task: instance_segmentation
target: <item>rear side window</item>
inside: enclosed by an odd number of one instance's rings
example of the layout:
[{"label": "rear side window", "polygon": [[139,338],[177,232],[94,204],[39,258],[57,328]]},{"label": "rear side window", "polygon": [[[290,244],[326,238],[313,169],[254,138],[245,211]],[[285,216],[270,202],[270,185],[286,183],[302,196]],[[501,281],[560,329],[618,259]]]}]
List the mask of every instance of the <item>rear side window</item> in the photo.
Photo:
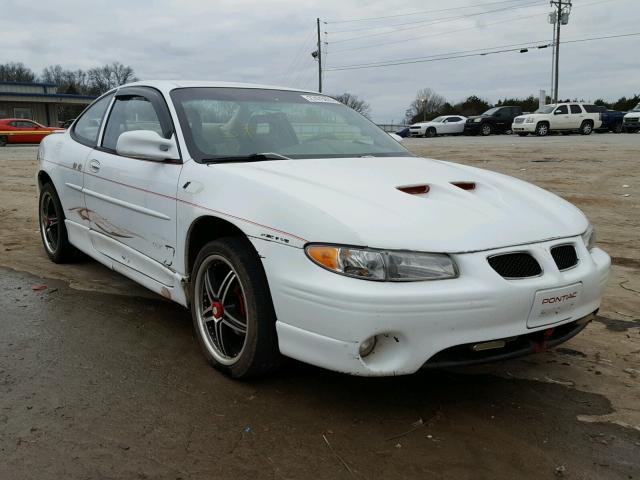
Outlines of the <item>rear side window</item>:
[{"label": "rear side window", "polygon": [[91,147],[96,146],[99,133],[106,110],[113,96],[113,94],[101,98],[92,105],[86,110],[75,124],[72,133],[72,137],[81,143]]},{"label": "rear side window", "polygon": [[572,114],[581,114],[582,112],[581,106],[573,104],[571,105],[570,106],[570,110]]},{"label": "rear side window", "polygon": [[605,110],[601,107],[596,105],[583,105],[583,107],[587,113],[597,113]]}]

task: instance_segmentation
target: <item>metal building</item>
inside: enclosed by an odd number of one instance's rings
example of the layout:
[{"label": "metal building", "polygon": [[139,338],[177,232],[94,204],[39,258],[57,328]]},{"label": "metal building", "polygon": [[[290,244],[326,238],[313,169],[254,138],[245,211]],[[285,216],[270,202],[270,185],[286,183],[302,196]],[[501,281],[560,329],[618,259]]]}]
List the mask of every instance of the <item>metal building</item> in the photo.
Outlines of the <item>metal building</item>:
[{"label": "metal building", "polygon": [[0,118],[21,118],[30,119],[46,126],[58,126],[58,116],[59,106],[78,106],[87,105],[93,101],[96,97],[90,96],[57,93],[57,86],[49,83],[1,82],[0,83]]}]

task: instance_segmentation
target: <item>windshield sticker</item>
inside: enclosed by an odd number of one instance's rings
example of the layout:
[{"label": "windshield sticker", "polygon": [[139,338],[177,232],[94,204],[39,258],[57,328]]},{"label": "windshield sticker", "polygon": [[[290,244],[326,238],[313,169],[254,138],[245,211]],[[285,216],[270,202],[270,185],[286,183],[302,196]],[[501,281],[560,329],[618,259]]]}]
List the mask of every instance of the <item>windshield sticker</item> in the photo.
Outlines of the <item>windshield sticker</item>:
[{"label": "windshield sticker", "polygon": [[337,103],[339,104],[340,102],[330,97],[321,95],[302,95],[300,96],[310,102],[317,103]]}]

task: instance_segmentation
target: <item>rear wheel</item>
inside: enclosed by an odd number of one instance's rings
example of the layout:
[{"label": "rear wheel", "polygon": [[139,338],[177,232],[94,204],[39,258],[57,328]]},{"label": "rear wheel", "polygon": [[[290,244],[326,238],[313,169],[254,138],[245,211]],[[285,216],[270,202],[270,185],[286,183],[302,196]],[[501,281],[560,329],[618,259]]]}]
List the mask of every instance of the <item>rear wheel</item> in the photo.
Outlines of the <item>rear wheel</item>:
[{"label": "rear wheel", "polygon": [[623,127],[622,122],[617,122],[611,129],[612,132],[618,134],[623,132]]},{"label": "rear wheel", "polygon": [[7,145],[8,141],[8,137],[6,136],[0,136],[0,147],[3,147]]},{"label": "rear wheel", "polygon": [[484,136],[488,136],[492,134],[493,130],[492,126],[490,124],[486,123],[482,125],[480,130],[482,135]]},{"label": "rear wheel", "polygon": [[207,243],[199,253],[193,268],[190,296],[192,317],[197,337],[205,356],[211,365],[231,377],[240,378],[259,375],[271,371],[280,361],[275,324],[276,319],[266,278],[260,259],[250,243],[242,238],[228,237]]},{"label": "rear wheel", "polygon": [[585,121],[581,124],[580,129],[580,133],[583,135],[590,135],[593,131],[593,123],[589,121]]},{"label": "rear wheel", "polygon": [[425,137],[430,138],[436,137],[437,133],[435,129],[436,128],[430,127],[425,131]]},{"label": "rear wheel", "polygon": [[63,209],[56,191],[52,184],[46,182],[43,186],[40,192],[39,203],[39,228],[43,245],[48,256],[55,263],[67,263],[76,259],[80,256],[80,252],[69,242],[66,227],[64,222],[65,218]]},{"label": "rear wheel", "polygon": [[535,131],[536,135],[541,137],[546,136],[548,135],[549,131],[549,126],[546,122],[541,122],[537,124]]}]

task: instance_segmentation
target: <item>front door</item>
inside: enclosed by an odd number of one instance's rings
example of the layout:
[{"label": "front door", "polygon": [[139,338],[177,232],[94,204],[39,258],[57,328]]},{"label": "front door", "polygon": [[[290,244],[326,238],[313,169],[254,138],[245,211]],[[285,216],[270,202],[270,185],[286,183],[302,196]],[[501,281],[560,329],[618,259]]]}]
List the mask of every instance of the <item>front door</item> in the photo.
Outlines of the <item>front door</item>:
[{"label": "front door", "polygon": [[175,133],[167,106],[160,92],[147,87],[125,87],[118,91],[107,120],[99,147],[93,150],[89,156],[85,171],[84,194],[88,214],[92,217],[92,241],[96,249],[114,260],[142,273],[165,285],[172,286],[173,278],[168,271],[172,269],[176,251],[176,191],[182,164],[178,161],[151,161],[117,155],[116,150],[118,138],[124,132],[136,130],[153,130],[168,139]]},{"label": "front door", "polygon": [[585,116],[580,105],[576,104],[571,104],[570,107],[569,121],[570,125],[568,128],[575,129],[579,129]]},{"label": "front door", "polygon": [[571,128],[570,126],[569,111],[567,105],[559,105],[555,110],[550,120],[551,129],[555,130],[559,130]]}]

